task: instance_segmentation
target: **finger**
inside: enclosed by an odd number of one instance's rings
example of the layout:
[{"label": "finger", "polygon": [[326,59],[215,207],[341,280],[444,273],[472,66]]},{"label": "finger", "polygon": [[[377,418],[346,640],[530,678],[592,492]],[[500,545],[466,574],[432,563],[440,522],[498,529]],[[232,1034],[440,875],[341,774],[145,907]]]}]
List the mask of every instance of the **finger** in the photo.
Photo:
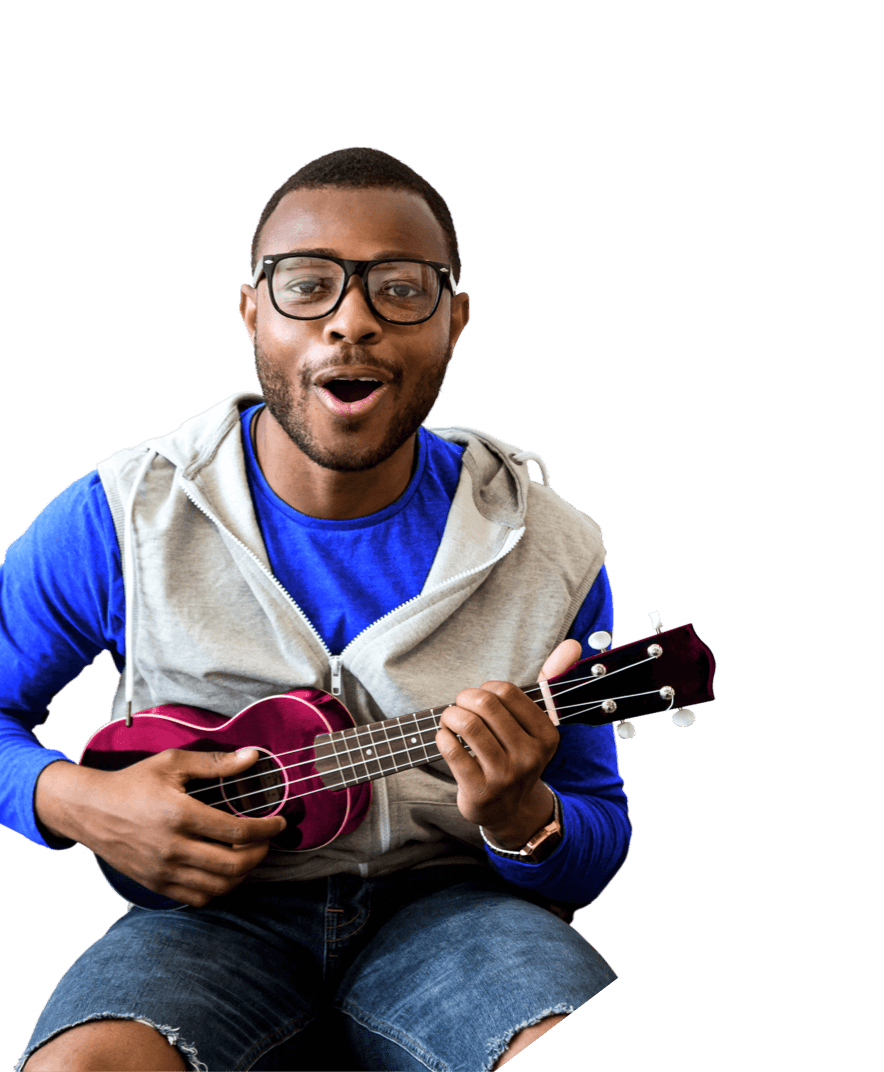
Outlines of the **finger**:
[{"label": "finger", "polygon": [[188,832],[228,846],[249,846],[269,842],[286,828],[286,822],[283,816],[269,816],[263,819],[256,819],[225,814],[220,808],[203,805],[185,827]]},{"label": "finger", "polygon": [[[463,693],[458,698],[458,703],[446,708],[439,720],[439,728],[448,730],[452,737],[444,739],[456,757],[460,751],[465,755],[469,755],[467,748],[476,751],[476,747],[484,741],[486,745],[499,744],[492,729],[479,711],[461,703],[461,699],[467,694]],[[480,694],[480,689],[475,688],[466,690],[471,694]],[[476,703],[475,699],[467,698],[467,703],[474,704],[479,708],[480,704]],[[453,737],[454,744],[450,743]]]},{"label": "finger", "polygon": [[[486,720],[505,749],[516,754],[528,744],[526,737],[548,742],[558,738],[546,714],[521,689],[508,682],[490,681],[483,684],[480,690],[466,690],[456,698],[458,705],[475,711]],[[484,694],[484,699],[476,705],[472,694]]]},{"label": "finger", "polygon": [[235,751],[216,751],[202,752],[183,749],[168,749],[151,758],[166,765],[172,774],[183,783],[193,779],[209,779],[231,777],[247,769],[256,762],[261,754],[256,747],[245,747]]},{"label": "finger", "polygon": [[[284,831],[288,824],[284,816],[280,815],[257,816],[245,815],[237,815],[222,808],[211,805],[206,801],[201,801],[192,795],[189,802],[188,819],[188,828],[195,833],[213,838],[217,842],[245,844],[251,842],[262,842],[266,839],[276,837]],[[247,801],[242,807],[248,807]],[[231,800],[230,807],[235,803]]]},{"label": "finger", "polygon": [[560,721],[553,694],[551,689],[547,682],[549,677],[555,677],[567,670],[574,662],[578,661],[582,653],[582,649],[577,641],[570,638],[558,645],[545,662],[538,676],[543,706],[552,725],[558,726]]},{"label": "finger", "polygon": [[436,746],[447,763],[459,787],[473,796],[485,787],[486,781],[483,771],[476,759],[471,756],[464,745],[449,727],[442,725],[437,732],[435,740]]},{"label": "finger", "polygon": [[544,715],[512,684],[501,682],[488,683],[500,690],[511,706],[531,708],[531,712],[521,710],[520,716],[527,724],[533,722],[527,730],[493,692],[483,689],[465,690],[458,698],[458,704],[442,714],[448,728],[461,737],[470,748],[486,780],[492,782],[521,771],[534,763],[540,753],[555,747],[544,741],[544,734],[557,736]]},{"label": "finger", "polygon": [[269,842],[259,842],[248,845],[236,846],[214,845],[207,842],[194,853],[189,861],[190,865],[213,875],[218,875],[228,878],[248,875],[266,856],[270,848]]},{"label": "finger", "polygon": [[564,672],[580,659],[583,651],[578,641],[569,638],[557,646],[544,663],[537,680],[553,678]]}]

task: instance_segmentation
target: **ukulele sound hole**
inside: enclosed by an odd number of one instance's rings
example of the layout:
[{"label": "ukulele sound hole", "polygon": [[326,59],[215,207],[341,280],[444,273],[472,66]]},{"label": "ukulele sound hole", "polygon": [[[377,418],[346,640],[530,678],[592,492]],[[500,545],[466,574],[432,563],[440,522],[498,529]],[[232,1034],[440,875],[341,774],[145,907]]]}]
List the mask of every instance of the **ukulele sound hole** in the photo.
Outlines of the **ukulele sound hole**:
[{"label": "ukulele sound hole", "polygon": [[268,755],[262,755],[258,761],[240,775],[221,779],[222,805],[234,813],[260,817],[273,813],[283,799],[285,790],[285,777],[276,761]]}]

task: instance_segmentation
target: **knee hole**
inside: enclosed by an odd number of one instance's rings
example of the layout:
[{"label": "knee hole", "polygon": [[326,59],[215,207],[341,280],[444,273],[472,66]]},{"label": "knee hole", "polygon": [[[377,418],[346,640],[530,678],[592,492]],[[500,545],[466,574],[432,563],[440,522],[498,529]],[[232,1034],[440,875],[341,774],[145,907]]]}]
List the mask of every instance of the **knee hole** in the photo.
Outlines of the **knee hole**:
[{"label": "knee hole", "polygon": [[135,1072],[152,1069],[165,1072],[187,1072],[188,1067],[178,1049],[169,1043],[160,1031],[145,1022],[133,1019],[109,1018],[72,1026],[39,1047],[28,1059],[21,1072],[58,1072],[59,1067],[74,1072],[100,1072],[105,1069],[120,1072]]}]

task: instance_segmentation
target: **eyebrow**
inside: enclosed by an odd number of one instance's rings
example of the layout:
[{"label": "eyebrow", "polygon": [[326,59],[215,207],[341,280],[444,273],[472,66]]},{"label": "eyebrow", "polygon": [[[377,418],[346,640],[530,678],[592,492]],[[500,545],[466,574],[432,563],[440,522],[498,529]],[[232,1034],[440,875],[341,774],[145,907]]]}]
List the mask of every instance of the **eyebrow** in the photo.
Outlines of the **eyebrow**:
[{"label": "eyebrow", "polygon": [[[337,257],[344,260],[336,249],[323,247],[315,247],[307,249],[298,249],[287,251],[289,255],[308,256]],[[371,260],[402,259],[413,259],[424,260],[413,253],[400,250],[390,249],[376,252],[374,256],[366,259]]]}]

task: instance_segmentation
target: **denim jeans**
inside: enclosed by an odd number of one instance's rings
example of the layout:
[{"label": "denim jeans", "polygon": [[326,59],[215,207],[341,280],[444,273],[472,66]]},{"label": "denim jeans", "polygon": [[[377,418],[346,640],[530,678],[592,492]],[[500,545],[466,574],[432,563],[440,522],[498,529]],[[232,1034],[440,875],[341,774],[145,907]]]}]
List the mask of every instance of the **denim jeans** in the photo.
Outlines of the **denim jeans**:
[{"label": "denim jeans", "polygon": [[419,869],[368,880],[344,874],[313,881],[244,884],[201,909],[154,911],[132,908],[68,970],[45,1007],[20,1065],[40,1045],[67,1028],[92,1020],[114,1018],[142,1020],[158,1029],[195,1070],[268,1069],[463,1070],[469,1072],[490,1069],[517,1031],[547,1016],[575,1010],[615,978],[609,966],[577,932],[552,913],[528,900],[486,867],[465,865]]}]

